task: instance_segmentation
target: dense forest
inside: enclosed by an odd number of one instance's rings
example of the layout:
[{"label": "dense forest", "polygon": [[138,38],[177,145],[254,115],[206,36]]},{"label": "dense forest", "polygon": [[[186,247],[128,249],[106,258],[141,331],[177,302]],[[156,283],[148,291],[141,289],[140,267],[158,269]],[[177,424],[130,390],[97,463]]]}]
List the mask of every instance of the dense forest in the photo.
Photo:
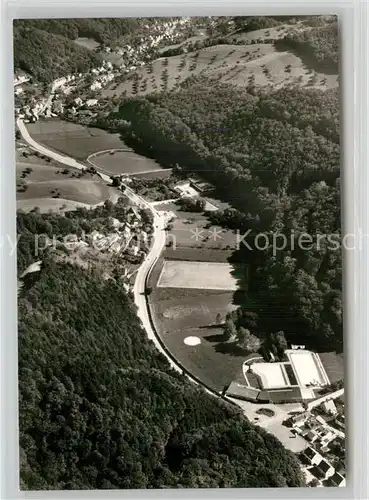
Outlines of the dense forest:
[{"label": "dense forest", "polygon": [[[148,339],[138,320],[131,298],[125,293],[119,278],[107,279],[93,266],[79,266],[58,262],[55,257],[58,251],[49,248],[42,253],[42,268],[30,286],[22,290],[19,299],[19,377],[20,473],[22,489],[96,489],[206,487],[266,487],[303,485],[302,474],[295,456],[284,449],[277,439],[247,421],[239,409],[207,394],[170,368],[166,360]],[[18,213],[17,226],[19,237],[18,256],[20,270],[31,261],[34,248],[34,234],[64,234],[107,228],[107,214],[123,218],[124,211],[108,203],[94,211],[80,209],[68,216],[33,213]]]},{"label": "dense forest", "polygon": [[[47,33],[58,35],[71,40],[74,40],[80,37],[90,38],[100,43],[105,44],[117,40],[121,37],[134,32],[141,26],[142,20],[135,18],[125,18],[121,19],[117,18],[79,18],[75,19],[43,19],[17,20],[14,24],[15,30],[27,27],[31,30],[40,30]],[[151,21],[148,18],[147,23]]]},{"label": "dense forest", "polygon": [[59,35],[48,32],[26,24],[14,25],[14,68],[23,70],[33,76],[36,80],[48,83],[59,77],[74,73],[85,72],[97,66],[101,63],[101,59],[96,53],[78,45],[69,39]]},{"label": "dense forest", "polygon": [[[14,21],[14,69],[20,69],[30,74],[39,81],[48,83],[57,78],[69,74],[87,71],[100,64],[101,58],[98,53],[77,44],[73,41],[80,37],[90,38],[102,45],[116,44],[121,38],[139,33],[143,20],[134,18],[120,19],[90,19],[50,19],[18,20]],[[150,19],[145,19],[146,25],[154,21]]]},{"label": "dense forest", "polygon": [[[338,90],[327,91],[284,88],[266,93],[250,88],[243,89],[208,81],[202,77],[184,82],[182,89],[176,92],[124,100],[118,113],[112,113],[106,125],[118,128],[123,119],[132,124],[121,128],[124,138],[168,166],[178,163],[189,171],[196,171],[217,186],[219,194],[237,209],[214,214],[217,222],[245,232],[266,233],[272,242],[275,235],[283,234],[289,239],[287,247],[274,251],[271,245],[263,250],[249,249],[245,244],[235,253],[234,260],[248,264],[248,292],[238,298],[246,311],[252,310],[260,318],[256,330],[261,335],[281,330],[285,332],[289,340],[298,340],[313,346],[342,349],[340,220],[340,196],[339,97]],[[308,233],[314,239],[310,250],[296,241],[302,233]]]}]

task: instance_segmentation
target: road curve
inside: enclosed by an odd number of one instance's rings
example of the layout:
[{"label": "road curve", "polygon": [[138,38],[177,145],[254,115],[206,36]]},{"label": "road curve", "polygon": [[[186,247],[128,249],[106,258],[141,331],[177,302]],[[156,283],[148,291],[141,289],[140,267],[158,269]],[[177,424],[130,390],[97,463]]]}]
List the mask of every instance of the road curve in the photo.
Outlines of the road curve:
[{"label": "road curve", "polygon": [[173,168],[167,169],[160,168],[158,169],[141,171],[137,172],[111,172],[104,168],[96,164],[93,159],[103,154],[109,153],[111,152],[116,153],[123,152],[130,153],[134,153],[134,150],[131,148],[127,149],[119,148],[110,148],[112,149],[98,151],[89,155],[86,159],[87,162],[94,167],[112,176],[122,176],[126,177],[131,176],[137,177],[136,176],[155,173],[160,172],[164,172],[168,171],[172,172]]},{"label": "road curve", "polygon": [[[163,354],[172,368],[178,372],[185,374],[190,381],[202,387],[205,392],[239,408],[241,408],[245,416],[249,419],[248,412],[242,407],[242,401],[234,400],[222,395],[209,387],[179,364],[161,342],[151,321],[149,306],[145,292],[146,281],[164,246],[166,238],[165,233],[165,227],[167,220],[163,212],[159,212],[147,201],[135,193],[126,185],[126,195],[135,203],[150,210],[153,215],[153,243],[148,253],[137,272],[133,290],[134,299],[137,309],[137,314],[148,337],[154,344],[158,351]],[[18,119],[17,124],[23,139],[35,150],[61,163],[74,168],[81,169],[86,169],[84,165],[71,158],[50,150],[35,141],[29,134],[23,120]],[[99,172],[99,174],[105,181],[111,182],[111,178]],[[288,447],[285,442],[284,447]]]},{"label": "road curve", "polygon": [[[23,138],[29,145],[33,149],[44,155],[57,161],[67,166],[81,170],[86,170],[86,166],[72,158],[61,154],[57,152],[50,150],[41,144],[37,143],[30,135],[24,122],[22,119],[18,118],[16,123],[21,134]],[[99,172],[99,174],[104,181],[111,182],[111,178],[109,176]]]},{"label": "road curve", "polygon": [[[153,225],[154,229],[153,236],[153,243],[149,252],[140,267],[136,275],[135,283],[133,288],[134,300],[137,307],[137,314],[143,325],[147,333],[148,338],[153,341],[156,347],[167,359],[171,367],[179,372],[183,373],[183,369],[175,361],[162,347],[151,324],[145,292],[145,285],[147,277],[159,256],[165,244],[165,226],[168,219],[161,214],[146,200],[132,191],[128,186],[125,186],[127,196],[135,203],[150,210],[153,216]],[[23,120],[17,118],[17,125],[23,138],[29,145],[33,149],[65,165],[82,170],[87,167],[70,157],[65,156],[53,151],[38,143],[31,137]],[[103,174],[99,173],[103,179],[110,182],[111,178]],[[201,385],[209,392],[206,386],[205,386],[188,375],[192,381]],[[215,396],[219,394],[214,392]]]}]

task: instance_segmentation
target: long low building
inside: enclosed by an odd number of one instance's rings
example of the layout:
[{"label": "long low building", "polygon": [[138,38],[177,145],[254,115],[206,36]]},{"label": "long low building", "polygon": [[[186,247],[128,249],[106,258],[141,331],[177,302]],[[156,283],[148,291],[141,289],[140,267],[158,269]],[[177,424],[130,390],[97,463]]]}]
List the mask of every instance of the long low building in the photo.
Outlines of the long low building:
[{"label": "long low building", "polygon": [[244,362],[242,368],[242,374],[238,379],[231,382],[226,392],[227,395],[246,400],[263,403],[267,402],[274,403],[285,403],[307,401],[314,400],[317,396],[317,390],[330,384],[330,382],[318,354],[311,351],[290,349],[285,352],[287,360],[282,362]]}]

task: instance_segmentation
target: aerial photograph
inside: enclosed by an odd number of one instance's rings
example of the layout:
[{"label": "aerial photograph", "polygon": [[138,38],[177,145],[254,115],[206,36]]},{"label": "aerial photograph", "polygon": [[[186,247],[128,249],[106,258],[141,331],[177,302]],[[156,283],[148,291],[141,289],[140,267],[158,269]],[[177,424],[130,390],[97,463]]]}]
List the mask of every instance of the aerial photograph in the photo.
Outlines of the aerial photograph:
[{"label": "aerial photograph", "polygon": [[17,225],[19,418],[19,484],[21,490],[94,490],[211,488],[346,487],[344,348],[342,317],[342,256],[340,176],[340,70],[339,24],[336,16],[294,16],[25,19],[14,21],[14,124]]}]

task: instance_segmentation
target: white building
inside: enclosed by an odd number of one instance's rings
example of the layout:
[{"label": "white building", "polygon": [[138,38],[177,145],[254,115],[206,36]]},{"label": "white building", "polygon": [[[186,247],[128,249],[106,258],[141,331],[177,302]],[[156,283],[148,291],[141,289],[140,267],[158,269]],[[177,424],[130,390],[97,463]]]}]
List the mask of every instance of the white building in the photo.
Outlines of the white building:
[{"label": "white building", "polygon": [[18,75],[20,76],[16,76],[13,81],[14,86],[16,86],[29,81],[31,79],[25,75]]},{"label": "white building", "polygon": [[323,403],[323,406],[326,412],[330,414],[335,415],[337,414],[337,409],[335,404],[333,400],[328,400]]},{"label": "white building", "polygon": [[86,105],[89,107],[94,106],[98,103],[98,100],[96,99],[90,99],[86,101]]},{"label": "white building", "polygon": [[94,82],[90,87],[90,89],[94,91],[95,90],[101,89],[102,87],[101,83],[98,81]]}]

